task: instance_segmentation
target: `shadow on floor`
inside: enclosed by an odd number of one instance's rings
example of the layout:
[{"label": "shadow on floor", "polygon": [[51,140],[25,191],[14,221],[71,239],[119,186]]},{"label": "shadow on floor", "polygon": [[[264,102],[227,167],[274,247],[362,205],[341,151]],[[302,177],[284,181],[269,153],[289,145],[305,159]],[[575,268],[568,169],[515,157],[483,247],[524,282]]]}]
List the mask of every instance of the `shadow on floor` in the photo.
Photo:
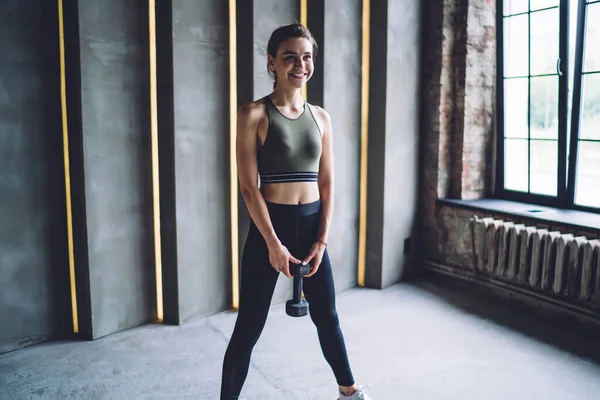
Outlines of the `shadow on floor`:
[{"label": "shadow on floor", "polygon": [[583,322],[567,314],[559,314],[555,311],[542,310],[540,305],[537,306],[491,292],[484,288],[475,287],[472,283],[452,278],[436,276],[429,276],[425,278],[417,278],[409,283],[414,286],[426,291],[465,312],[506,327],[523,334],[531,338],[573,354],[600,365],[600,325],[595,325]]}]

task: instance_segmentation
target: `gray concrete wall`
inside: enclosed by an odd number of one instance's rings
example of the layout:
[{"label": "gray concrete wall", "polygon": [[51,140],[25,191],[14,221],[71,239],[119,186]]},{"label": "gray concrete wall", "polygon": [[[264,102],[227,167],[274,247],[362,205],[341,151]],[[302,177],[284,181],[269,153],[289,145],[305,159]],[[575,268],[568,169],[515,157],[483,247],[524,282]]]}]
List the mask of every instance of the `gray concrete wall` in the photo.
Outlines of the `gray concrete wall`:
[{"label": "gray concrete wall", "polygon": [[154,280],[153,250],[151,245],[152,223],[149,212],[152,199],[150,187],[151,167],[150,160],[148,22],[147,5],[113,0],[108,1],[82,0],[79,4],[79,22],[81,85],[81,109],[83,165],[74,167],[84,169],[87,243],[89,282],[80,282],[88,285],[91,305],[91,335],[95,338],[128,328],[150,320],[153,312]]},{"label": "gray concrete wall", "polygon": [[[148,31],[148,8],[114,0],[104,2],[65,0],[65,5],[71,169],[80,327],[83,337],[96,338],[152,320],[155,310],[150,141]],[[228,19],[227,2],[175,0],[159,3],[159,105],[164,296],[166,320],[177,323],[225,309],[230,301],[230,281]],[[1,3],[0,14],[8,21],[0,26],[0,125],[0,206],[9,217],[0,227],[0,315],[12,316],[0,329],[0,352],[67,333],[71,326],[60,120],[57,19],[55,4],[41,2],[32,8],[12,0]],[[417,3],[406,0],[372,2],[371,112],[367,272],[369,286],[384,287],[403,277],[412,254],[404,255],[404,239],[413,236],[416,195],[419,14]],[[361,0],[310,1],[309,19],[320,45],[316,79],[309,81],[309,102],[323,105],[333,119],[335,167],[335,208],[329,247],[338,292],[356,284],[359,207],[361,68]],[[299,19],[299,2],[256,0],[238,4],[238,98],[240,105],[271,93],[273,82],[266,69],[266,45],[273,29]],[[291,281],[281,277],[272,302],[279,303],[291,298]],[[240,250],[243,246],[250,219],[240,196]]]},{"label": "gray concrete wall", "polygon": [[[419,123],[420,31],[420,9],[419,2],[408,0],[388,0],[387,47],[386,133],[384,227],[382,287],[386,287],[400,280],[412,265],[413,253],[410,249],[415,248],[418,186]],[[411,245],[405,254],[404,242],[405,238],[411,238]]]},{"label": "gray concrete wall", "polygon": [[[300,17],[299,2],[295,1],[265,0],[253,0],[254,44],[254,56],[253,60],[254,72],[254,96],[256,100],[270,93],[273,87],[273,81],[267,70],[267,46],[271,33],[279,26],[299,21]],[[243,16],[247,18],[250,16]]]},{"label": "gray concrete wall", "polygon": [[12,350],[47,339],[68,335],[72,328],[68,276],[68,259],[66,242],[64,174],[62,164],[62,134],[60,117],[58,35],[56,4],[40,0],[25,3],[17,0],[0,1],[0,249],[0,353]]},{"label": "gray concrete wall", "polygon": [[321,54],[324,65],[324,108],[329,112],[332,121],[334,154],[335,184],[334,213],[328,247],[333,267],[336,289],[341,290],[354,286],[357,278],[359,213],[360,145],[361,71],[362,2],[358,0],[326,0],[325,4],[324,33],[324,44],[327,53]]},{"label": "gray concrete wall", "polygon": [[192,317],[216,312],[225,308],[228,302],[231,250],[230,246],[229,175],[229,110],[228,3],[218,0],[198,2],[191,0],[172,1],[173,112],[174,120],[173,141],[175,206],[178,304],[178,321],[182,322]]},{"label": "gray concrete wall", "polygon": [[411,266],[415,237],[415,221],[417,208],[419,135],[419,102],[420,12],[418,3],[407,0],[388,0],[373,3],[371,23],[371,57],[369,143],[367,262],[367,286],[381,288],[388,286],[400,280]]}]

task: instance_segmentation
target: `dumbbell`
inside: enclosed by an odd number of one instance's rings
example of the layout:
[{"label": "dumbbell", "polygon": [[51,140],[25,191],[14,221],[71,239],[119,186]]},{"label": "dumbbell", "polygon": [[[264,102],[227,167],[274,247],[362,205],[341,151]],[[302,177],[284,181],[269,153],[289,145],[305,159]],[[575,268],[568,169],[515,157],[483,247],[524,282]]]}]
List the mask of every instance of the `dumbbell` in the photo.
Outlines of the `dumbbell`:
[{"label": "dumbbell", "polygon": [[308,314],[308,303],[302,296],[303,276],[308,274],[310,270],[310,264],[304,265],[291,263],[289,269],[290,273],[293,277],[293,298],[286,302],[286,314],[293,317],[301,317]]}]

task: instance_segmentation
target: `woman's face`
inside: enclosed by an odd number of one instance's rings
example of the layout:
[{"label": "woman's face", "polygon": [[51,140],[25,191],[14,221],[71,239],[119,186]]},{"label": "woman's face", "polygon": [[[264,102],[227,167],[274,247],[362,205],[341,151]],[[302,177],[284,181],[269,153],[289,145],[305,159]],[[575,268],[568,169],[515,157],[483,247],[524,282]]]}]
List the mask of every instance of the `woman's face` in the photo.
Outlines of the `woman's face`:
[{"label": "woman's face", "polygon": [[282,85],[294,88],[300,88],[309,80],[313,73],[314,63],[313,65],[312,44],[307,38],[290,38],[280,44],[275,60],[269,55],[269,68],[277,75],[277,86]]}]

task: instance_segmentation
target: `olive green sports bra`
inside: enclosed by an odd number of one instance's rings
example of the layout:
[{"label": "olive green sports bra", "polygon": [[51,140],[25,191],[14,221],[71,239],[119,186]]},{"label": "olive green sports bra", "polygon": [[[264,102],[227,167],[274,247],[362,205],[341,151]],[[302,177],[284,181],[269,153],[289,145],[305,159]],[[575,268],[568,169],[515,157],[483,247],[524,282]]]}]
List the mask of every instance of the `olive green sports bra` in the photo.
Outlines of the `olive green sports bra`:
[{"label": "olive green sports bra", "polygon": [[292,119],[283,115],[272,102],[269,96],[264,97],[269,123],[266,138],[263,145],[259,147],[257,153],[258,171],[262,183],[303,182],[313,182],[318,180],[319,165],[322,149],[322,135],[313,113],[310,105],[305,102],[304,111],[298,118]]}]

